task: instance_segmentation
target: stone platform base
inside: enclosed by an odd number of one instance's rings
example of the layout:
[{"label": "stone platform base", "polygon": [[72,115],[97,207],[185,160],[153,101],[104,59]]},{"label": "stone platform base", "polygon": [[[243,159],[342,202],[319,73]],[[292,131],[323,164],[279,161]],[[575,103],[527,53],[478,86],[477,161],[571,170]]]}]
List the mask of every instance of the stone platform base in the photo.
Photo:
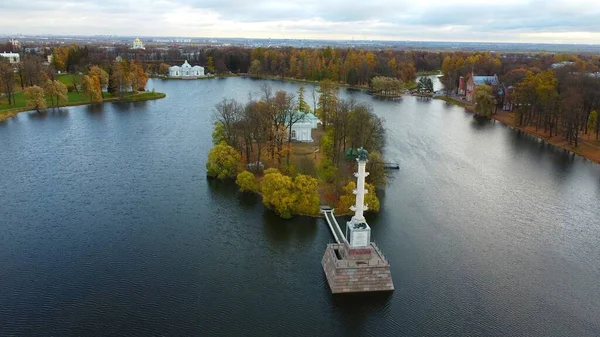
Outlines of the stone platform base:
[{"label": "stone platform base", "polygon": [[352,249],[348,247],[347,243],[339,244],[329,244],[326,249],[322,260],[322,264],[330,289],[333,294],[381,291],[394,291],[394,286],[391,276],[389,263],[375,244],[371,242],[369,247],[360,249]]}]

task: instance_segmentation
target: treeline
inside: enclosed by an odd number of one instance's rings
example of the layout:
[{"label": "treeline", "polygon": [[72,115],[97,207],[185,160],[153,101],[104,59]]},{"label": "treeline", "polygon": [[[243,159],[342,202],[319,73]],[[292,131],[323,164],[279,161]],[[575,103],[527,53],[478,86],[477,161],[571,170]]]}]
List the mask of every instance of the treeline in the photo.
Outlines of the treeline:
[{"label": "treeline", "polygon": [[504,54],[485,52],[456,52],[444,56],[441,66],[443,76],[442,81],[446,89],[454,92],[458,89],[460,76],[468,79],[472,71],[475,75],[485,75],[490,76],[496,74],[505,86],[514,86],[524,79],[528,72],[538,73],[543,71],[552,69],[552,65],[563,63],[557,70],[565,70],[571,73],[592,73],[600,71],[600,56],[594,55],[554,54],[545,53],[533,54]]},{"label": "treeline", "polygon": [[566,69],[555,71],[549,70],[535,73],[530,71],[526,73],[525,78],[516,85],[512,99],[516,107],[516,124],[524,126],[534,126],[536,130],[542,129],[551,136],[561,136],[570,144],[577,146],[579,138],[582,134],[590,134],[595,133],[595,139],[599,139],[600,123],[597,113],[600,109],[600,78],[578,73],[573,73]]},{"label": "treeline", "polygon": [[506,106],[513,108],[516,113],[516,124],[522,126],[533,126],[537,130],[542,130],[550,136],[561,136],[570,144],[577,146],[580,136],[594,133],[597,140],[600,129],[600,122],[597,117],[597,112],[600,108],[600,57],[593,55],[546,54],[502,56],[490,53],[468,53],[458,52],[445,57],[442,67],[444,85],[449,92],[457,92],[460,75],[467,81],[472,72],[476,75],[498,75],[501,85],[482,85],[477,87],[475,92],[476,112],[481,115],[488,115]]},{"label": "treeline", "polygon": [[56,76],[52,68],[44,65],[40,57],[27,55],[22,62],[15,65],[11,64],[6,60],[0,58],[0,92],[4,92],[9,106],[16,104],[15,93],[19,84],[25,92],[26,106],[39,110],[48,107],[55,107],[63,105],[68,102],[68,92],[76,92],[81,94],[92,102],[101,102],[104,98],[104,91],[122,98],[127,94],[145,90],[148,77],[142,66],[138,62],[125,60],[112,62],[106,69],[96,65],[88,66],[82,75],[76,74],[66,75],[68,79],[67,84],[61,82],[61,78]]},{"label": "treeline", "polygon": [[[323,49],[281,48],[283,49],[261,48],[253,49],[251,53],[251,65],[248,73],[259,75],[265,75],[303,79],[317,81],[328,79],[334,82],[366,86],[374,76],[385,76],[399,79],[405,82],[413,82],[416,78],[417,70],[415,57],[419,59],[419,55],[409,52],[388,50],[384,51],[377,51],[357,49],[336,49],[328,47]],[[420,59],[420,65],[427,70],[432,70],[439,66],[439,60],[434,56],[431,60]]]}]

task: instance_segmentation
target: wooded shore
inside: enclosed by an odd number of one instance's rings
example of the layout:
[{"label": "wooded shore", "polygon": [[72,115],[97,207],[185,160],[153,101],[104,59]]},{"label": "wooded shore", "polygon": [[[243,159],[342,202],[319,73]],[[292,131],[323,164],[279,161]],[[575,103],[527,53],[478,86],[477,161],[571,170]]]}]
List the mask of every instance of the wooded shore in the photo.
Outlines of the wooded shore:
[{"label": "wooded shore", "polygon": [[[554,136],[550,137],[549,133],[545,132],[541,129],[536,130],[535,126],[520,126],[515,123],[515,112],[501,111],[489,117],[498,121],[509,127],[523,131],[530,135],[534,136],[552,145],[559,147],[590,160],[600,164],[600,140],[595,140],[595,137],[590,137],[590,139],[585,135],[580,135],[577,148],[564,139],[558,136]],[[473,106],[465,102],[456,100],[445,96],[435,97],[445,101],[449,104],[457,105],[463,107],[469,112],[473,112]]]}]

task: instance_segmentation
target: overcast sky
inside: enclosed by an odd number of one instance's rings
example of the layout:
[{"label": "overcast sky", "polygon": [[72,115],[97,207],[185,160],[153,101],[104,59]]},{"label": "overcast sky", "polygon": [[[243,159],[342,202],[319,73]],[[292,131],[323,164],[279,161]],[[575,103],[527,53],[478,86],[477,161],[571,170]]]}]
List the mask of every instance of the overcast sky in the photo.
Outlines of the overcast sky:
[{"label": "overcast sky", "polygon": [[451,0],[436,1],[426,0],[189,0],[0,0],[0,34],[49,34],[161,36],[279,38],[412,40],[443,41],[546,42],[553,43],[585,43],[600,44],[600,2],[596,0]]}]

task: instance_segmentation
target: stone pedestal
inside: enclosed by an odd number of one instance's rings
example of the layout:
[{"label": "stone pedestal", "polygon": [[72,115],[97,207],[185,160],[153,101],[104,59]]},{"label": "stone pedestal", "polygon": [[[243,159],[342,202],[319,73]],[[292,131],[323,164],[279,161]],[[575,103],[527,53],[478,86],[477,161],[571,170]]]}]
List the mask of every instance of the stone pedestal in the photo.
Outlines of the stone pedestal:
[{"label": "stone pedestal", "polygon": [[330,288],[333,294],[342,293],[350,293],[380,291],[394,291],[394,286],[391,276],[389,263],[376,245],[372,241],[367,247],[359,248],[351,248],[347,243],[337,244],[329,244],[326,249],[322,260],[322,264]]}]

